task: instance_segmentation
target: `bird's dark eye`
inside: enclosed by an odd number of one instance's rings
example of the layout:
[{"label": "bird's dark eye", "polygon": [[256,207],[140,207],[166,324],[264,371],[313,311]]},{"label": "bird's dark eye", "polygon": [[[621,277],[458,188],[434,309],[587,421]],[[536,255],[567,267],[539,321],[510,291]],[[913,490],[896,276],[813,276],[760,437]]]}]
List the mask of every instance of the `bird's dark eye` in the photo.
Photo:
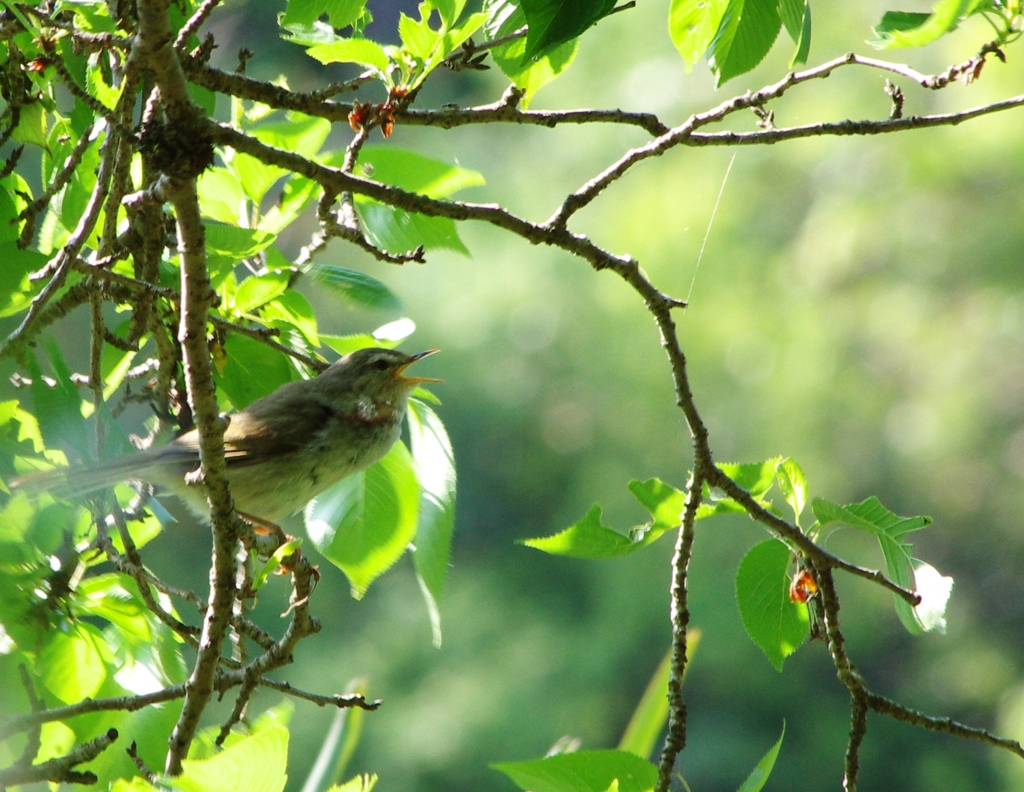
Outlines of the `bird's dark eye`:
[{"label": "bird's dark eye", "polygon": [[372,364],[373,368],[383,371],[389,368],[389,362],[383,359],[378,359]]}]

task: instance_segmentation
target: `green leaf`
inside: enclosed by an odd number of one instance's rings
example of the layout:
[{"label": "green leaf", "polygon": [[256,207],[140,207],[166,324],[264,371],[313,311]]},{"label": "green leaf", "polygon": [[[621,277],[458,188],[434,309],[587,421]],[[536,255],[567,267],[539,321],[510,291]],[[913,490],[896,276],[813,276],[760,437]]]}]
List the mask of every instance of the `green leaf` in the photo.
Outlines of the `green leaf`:
[{"label": "green leaf", "polygon": [[781,28],[781,19],[777,0],[730,0],[715,37],[709,48],[709,65],[718,78],[716,83],[720,86],[732,78],[751,70],[759,64],[770,50]]},{"label": "green leaf", "polygon": [[432,5],[439,12],[443,26],[447,28],[453,27],[465,8],[467,0],[432,0]]},{"label": "green leaf", "polygon": [[265,305],[261,312],[263,318],[269,321],[283,321],[296,328],[309,343],[313,347],[320,347],[317,321],[313,308],[305,297],[300,293],[294,290],[288,290],[276,299]]},{"label": "green leaf", "polygon": [[298,538],[293,538],[278,547],[278,548],[264,564],[258,572],[253,578],[252,589],[257,591],[264,586],[270,575],[280,568],[282,562],[300,548],[303,540]]},{"label": "green leaf", "polygon": [[258,228],[275,234],[279,233],[296,219],[316,198],[320,190],[320,186],[312,180],[294,174],[284,182],[279,200],[259,219]]},{"label": "green leaf", "polygon": [[668,26],[670,35],[675,46],[684,60],[688,72],[703,57],[719,29],[723,15],[730,0],[671,0]]},{"label": "green leaf", "polygon": [[345,355],[362,348],[377,347],[392,349],[408,337],[412,335],[415,330],[415,324],[411,319],[402,318],[378,327],[372,334],[356,334],[344,336],[332,336],[322,335],[321,339],[329,346],[340,354]]},{"label": "green leaf", "polygon": [[382,183],[437,199],[449,197],[456,192],[471,187],[482,186],[486,183],[482,173],[423,156],[413,151],[392,147],[366,146],[361,150],[356,169],[357,174]]},{"label": "green leaf", "polygon": [[356,776],[344,783],[332,786],[327,792],[371,792],[379,777],[375,774],[365,774]]},{"label": "green leaf", "polygon": [[324,64],[337,63],[356,63],[375,72],[380,78],[389,81],[387,76],[390,61],[383,47],[376,42],[366,39],[358,39],[352,38],[325,44],[316,45],[307,49],[307,54]]},{"label": "green leaf", "polygon": [[443,423],[431,408],[419,400],[410,400],[407,413],[413,463],[420,490],[419,516],[416,531],[414,561],[420,585],[425,597],[431,622],[434,645],[441,646],[440,612],[438,604],[447,577],[454,526],[456,490],[456,471],[453,450]]},{"label": "green leaf", "polygon": [[107,673],[101,650],[102,638],[92,626],[81,622],[68,632],[51,631],[38,659],[38,664],[43,685],[61,701],[70,704],[95,695],[106,679]]},{"label": "green leaf", "polygon": [[615,5],[615,0],[521,0],[521,6],[529,26],[524,61],[544,55],[558,45],[576,38],[598,21],[612,11]]},{"label": "green leaf", "polygon": [[268,395],[285,383],[294,379],[294,371],[287,356],[248,336],[232,333],[227,338],[224,344],[225,360],[222,370],[214,374],[215,381],[236,409],[241,410],[258,399]]},{"label": "green leaf", "polygon": [[228,225],[248,225],[248,199],[238,178],[226,168],[218,167],[205,171],[197,180],[197,187],[201,212],[206,217]]},{"label": "green leaf", "polygon": [[760,792],[770,776],[782,744],[785,733],[785,722],[783,722],[782,732],[776,742],[761,759],[738,790],[738,792]]},{"label": "green leaf", "polygon": [[286,769],[289,732],[283,725],[272,724],[241,740],[208,759],[182,761],[183,773],[174,779],[174,787],[183,792],[279,792],[284,789],[287,778]]},{"label": "green leaf", "polygon": [[[332,785],[332,781],[342,777],[360,739],[366,711],[358,707],[337,709],[314,763],[302,787],[302,792],[335,792],[342,789],[354,792],[369,792],[376,781],[376,776],[361,775],[354,778],[342,785]],[[366,678],[357,678],[350,681],[344,690],[346,695],[356,694],[367,696],[369,687]]]},{"label": "green leaf", "polygon": [[799,38],[797,40],[797,48],[790,63],[790,68],[799,65],[806,64],[808,59],[810,46],[812,25],[811,20],[811,12],[809,1],[805,0],[802,21]]},{"label": "green leaf", "polygon": [[366,307],[393,310],[401,307],[400,301],[388,287],[380,281],[367,274],[332,264],[314,261],[305,272],[314,280],[338,292],[355,303]]},{"label": "green leaf", "polygon": [[806,503],[807,489],[806,479],[803,471],[798,463],[790,458],[786,458],[780,462],[776,470],[776,475],[779,486],[787,502],[794,511],[795,522],[799,523],[799,519]]},{"label": "green leaf", "polygon": [[276,182],[288,174],[288,171],[275,165],[269,165],[247,154],[234,152],[227,162],[227,167],[237,178],[244,192],[256,206],[260,206],[266,195]]},{"label": "green leaf", "polygon": [[356,207],[367,237],[372,244],[390,253],[399,254],[407,253],[421,246],[428,250],[447,249],[469,256],[469,252],[458,236],[454,220],[444,217],[431,217],[382,204],[371,199],[356,197]]},{"label": "green leaf", "polygon": [[110,785],[109,792],[160,792],[161,788],[151,784],[145,779],[139,776],[130,779],[120,778],[114,779]]},{"label": "green leaf", "polygon": [[931,17],[930,13],[894,11],[887,11],[883,16],[879,24],[872,29],[877,39],[868,42],[877,47],[882,48],[888,46],[893,34],[914,30],[920,28]]},{"label": "green leaf", "polygon": [[251,276],[245,279],[238,287],[235,294],[235,308],[241,314],[249,313],[287,292],[289,282],[294,275],[293,271],[276,269],[257,276]]},{"label": "green leaf", "polygon": [[678,527],[681,523],[687,495],[655,477],[643,482],[635,480],[629,482],[628,488],[642,505],[651,513],[656,527],[666,530]]},{"label": "green leaf", "polygon": [[[483,176],[477,172],[428,158],[411,151],[378,147],[367,147],[361,154],[357,169],[358,174],[389,185],[435,198],[444,198],[459,190],[484,184]],[[391,207],[357,195],[356,206],[368,237],[376,245],[392,253],[405,253],[422,245],[426,249],[448,249],[468,255],[468,251],[458,237],[454,221],[448,218],[427,216]]]},{"label": "green leaf", "polygon": [[238,262],[251,257],[265,249],[275,241],[276,235],[260,230],[240,228],[228,225],[210,224],[205,229],[207,261],[212,276],[225,269],[233,268]]},{"label": "green leaf", "polygon": [[[740,486],[749,492],[758,503],[767,508],[771,508],[771,502],[764,497],[774,484],[776,476],[776,471],[783,458],[778,457],[755,463],[722,463],[718,466],[725,474]],[[697,512],[696,519],[703,519],[717,514],[744,513],[745,509],[739,503],[712,490],[704,484],[702,502]]]},{"label": "green leaf", "polygon": [[394,348],[398,343],[382,343],[369,334],[357,334],[342,336],[320,334],[320,338],[322,342],[343,356],[359,349],[374,347]]},{"label": "green leaf", "polygon": [[11,136],[14,141],[29,144],[34,144],[46,149],[47,143],[47,118],[45,109],[40,101],[21,106],[19,124]]},{"label": "green leaf", "polygon": [[[96,180],[96,174],[100,161],[100,144],[103,136],[99,136],[86,147],[79,165],[74,171],[57,204],[57,209],[61,223],[67,229],[73,229],[84,214],[91,199]],[[52,135],[60,134],[61,126],[53,126]],[[64,161],[59,161],[58,165],[63,167]]]},{"label": "green leaf", "polygon": [[15,242],[1,242],[0,247],[0,261],[4,262],[0,270],[0,317],[11,316],[28,308],[31,303],[35,289],[29,279],[30,273],[42,268],[47,263],[48,257],[34,250],[19,249]]},{"label": "green leaf", "polygon": [[581,520],[559,533],[546,537],[518,540],[518,543],[555,555],[589,559],[611,558],[627,555],[649,544],[664,532],[653,530],[642,534],[640,539],[635,541],[603,524],[601,517],[601,508],[595,504]]},{"label": "green leaf", "polygon": [[[933,8],[932,13],[921,19],[922,15],[910,14],[903,12],[887,12],[874,30],[877,39],[869,43],[879,48],[918,47],[931,43],[956,28],[975,4],[975,0],[939,0]],[[918,24],[911,26],[915,20]]]},{"label": "green leaf", "polygon": [[[291,43],[307,47],[322,44],[332,43],[336,41],[342,40],[335,32],[332,26],[326,22],[316,21],[309,25],[295,23],[281,24],[281,37]],[[277,19],[281,20],[280,14]]]},{"label": "green leaf", "polygon": [[113,110],[119,101],[121,90],[108,84],[98,62],[94,62],[92,57],[86,71],[86,85],[88,92],[109,110]]},{"label": "green leaf", "polygon": [[[810,531],[814,534],[828,526],[837,524],[850,526],[875,535],[881,547],[889,577],[901,587],[911,590],[916,588],[912,545],[903,541],[905,534],[930,526],[933,520],[928,516],[902,517],[887,509],[873,496],[860,503],[841,506],[820,498],[812,499],[811,507],[818,522]],[[934,629],[942,632],[945,628],[944,611],[948,590],[944,599],[941,595],[942,586],[933,585],[933,593],[927,602],[912,608],[903,598],[894,595],[895,609],[902,623],[913,635]],[[952,579],[946,578],[949,582],[945,588],[951,589]]]},{"label": "green leaf", "polygon": [[18,216],[20,211],[15,201],[15,195],[11,192],[9,184],[4,184],[0,192],[0,245],[16,241],[19,235]]},{"label": "green leaf", "polygon": [[80,585],[77,594],[77,606],[81,609],[81,613],[104,619],[117,626],[122,635],[137,644],[149,644],[153,639],[145,607],[141,600],[125,589],[121,584],[120,576],[114,572],[85,579]]},{"label": "green leaf", "polygon": [[288,0],[287,7],[281,21],[282,27],[290,27],[296,25],[310,26],[323,15],[327,15],[333,28],[340,30],[352,25],[363,16],[367,0]]},{"label": "green leaf", "polygon": [[360,599],[374,579],[392,566],[405,551],[416,534],[419,500],[419,490],[411,456],[403,443],[399,440],[382,460],[364,471],[348,477],[310,502],[305,511],[307,532],[317,549],[348,576],[354,598]]},{"label": "green leaf", "polygon": [[[162,532],[162,522],[156,515],[150,515],[141,520],[132,520],[127,523],[130,535],[137,549],[141,549]],[[114,546],[121,553],[125,552],[124,544],[119,532],[115,532],[110,538]],[[96,563],[103,563],[103,557],[96,556]],[[126,485],[122,485],[130,492],[135,493]]]},{"label": "green leaf", "polygon": [[65,756],[75,745],[75,732],[62,722],[54,722],[44,723],[41,728],[41,739],[39,751],[34,758],[34,763],[39,764],[51,759]]},{"label": "green leaf", "polygon": [[[524,93],[521,102],[523,109],[528,109],[530,103],[538,91],[557,77],[572,63],[578,50],[579,40],[575,39],[556,46],[541,57],[534,59],[524,59],[527,43],[524,37],[493,48],[490,55],[503,73]],[[526,24],[526,18],[518,4],[510,0],[486,0],[484,8],[491,16],[486,26],[487,37],[492,40],[508,35],[518,30]]]},{"label": "green leaf", "polygon": [[719,468],[731,479],[757,499],[762,498],[774,484],[777,466],[782,460],[781,456],[760,462],[754,463],[725,463],[719,464]]},{"label": "green leaf", "polygon": [[424,63],[431,59],[442,39],[443,33],[430,27],[428,19],[416,20],[406,14],[400,13],[398,28],[403,50],[415,58]]},{"label": "green leaf", "polygon": [[75,385],[71,380],[71,373],[53,337],[46,341],[46,348],[55,384],[51,385],[44,380],[41,369],[33,356],[29,356],[28,361],[32,384],[30,388],[33,404],[33,413],[38,420],[42,434],[47,446],[56,447],[70,446],[83,458],[89,458],[89,446],[86,423],[81,410],[82,401]]},{"label": "green leaf", "polygon": [[589,750],[553,755],[540,760],[498,763],[490,766],[505,774],[522,789],[531,792],[606,792],[613,783],[617,782],[620,792],[647,792],[653,789],[657,781],[657,768],[649,762],[630,752],[615,750]]},{"label": "green leaf", "polygon": [[738,568],[736,578],[736,596],[743,623],[750,637],[762,650],[776,669],[781,672],[785,658],[797,650],[808,636],[809,620],[806,604],[792,602],[789,596],[790,578],[789,571],[792,561],[792,553],[783,542],[773,539],[755,545],[744,557]]},{"label": "green leaf", "polygon": [[288,120],[264,123],[252,129],[251,134],[268,146],[298,154],[303,157],[312,158],[319,152],[331,131],[331,123],[325,119],[294,112],[289,114]]},{"label": "green leaf", "polygon": [[[654,750],[658,739],[667,722],[669,710],[668,699],[668,687],[671,671],[672,650],[670,648],[653,674],[643,695],[627,726],[617,747],[623,751],[627,751],[648,759]],[[687,636],[687,653],[690,659],[699,639],[699,631],[689,630]]]}]

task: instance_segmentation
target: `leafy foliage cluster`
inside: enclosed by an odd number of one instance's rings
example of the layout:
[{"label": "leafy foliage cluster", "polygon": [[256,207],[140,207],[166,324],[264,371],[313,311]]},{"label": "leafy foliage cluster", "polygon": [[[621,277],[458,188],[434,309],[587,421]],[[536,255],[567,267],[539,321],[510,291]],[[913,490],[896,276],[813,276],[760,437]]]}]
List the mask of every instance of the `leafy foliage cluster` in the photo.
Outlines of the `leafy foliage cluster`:
[{"label": "leafy foliage cluster", "polygon": [[[767,105],[794,87],[852,65],[937,88],[978,78],[986,59],[1019,37],[1021,6],[998,0],[941,0],[930,14],[886,13],[876,29],[877,47],[924,46],[976,15],[991,22],[995,37],[978,55],[931,78],[899,64],[850,55],[798,73],[669,127],[652,114],[597,110],[530,112],[531,98],[572,63],[582,36],[602,18],[629,9],[604,0],[488,0],[471,12],[465,0],[426,0],[399,21],[397,46],[366,37],[372,13],[365,0],[290,0],[280,17],[281,36],[322,64],[356,64],[360,76],[304,93],[246,77],[244,51],[234,74],[210,66],[214,39],[198,37],[217,1],[4,3],[0,22],[0,92],[4,100],[0,214],[0,315],[17,321],[0,350],[16,363],[25,398],[0,403],[0,678],[21,680],[0,692],[6,717],[0,724],[0,786],[44,781],[108,785],[111,789],[282,789],[286,779],[288,706],[251,718],[246,707],[260,686],[350,713],[349,729],[378,704],[361,696],[309,693],[266,675],[290,663],[296,643],[317,633],[314,568],[297,538],[259,535],[233,515],[223,476],[222,410],[241,409],[285,383],[321,372],[329,356],[369,346],[395,347],[415,330],[408,318],[356,336],[322,334],[315,310],[298,286],[314,280],[349,305],[395,308],[396,295],[371,275],[323,261],[325,247],[336,237],[391,265],[424,260],[434,250],[468,253],[456,223],[477,219],[616,273],[639,294],[658,327],[694,450],[691,480],[680,490],[656,478],[628,485],[652,520],[623,534],[604,525],[598,505],[562,533],[524,542],[542,552],[588,559],[623,557],[674,531],[672,648],[616,751],[563,751],[541,760],[495,765],[522,788],[542,792],[668,789],[687,732],[682,679],[696,636],[688,629],[687,574],[696,521],[727,513],[747,513],[772,536],[748,550],[736,573],[737,604],[750,636],[777,669],[808,637],[824,639],[839,678],[850,692],[852,724],[845,763],[847,789],[854,789],[868,710],[1024,754],[1020,744],[951,721],[929,717],[872,693],[845,651],[833,571],[865,578],[893,593],[897,616],[911,633],[942,629],[952,581],[915,557],[906,536],[931,524],[927,517],[899,517],[874,498],[846,505],[810,497],[801,466],[787,457],[751,464],[715,464],[671,314],[686,304],[658,290],[632,257],[615,255],[567,227],[571,218],[632,167],[677,145],[749,145],[817,135],[876,134],[955,123],[1024,104],[1024,97],[943,116],[904,116],[903,97],[892,85],[889,119],[779,127]],[[306,536],[319,555],[345,571],[356,599],[410,548],[438,643],[455,504],[455,458],[432,394],[421,389],[408,412],[408,435],[381,462],[318,497],[305,510]],[[547,222],[530,222],[496,205],[461,202],[455,194],[484,184],[483,174],[369,139],[402,123],[445,128],[485,123],[631,125],[653,136],[568,197]],[[149,409],[147,445],[170,432],[199,427],[213,530],[211,592],[202,596],[156,577],[140,552],[171,520],[152,493],[121,486],[82,505],[46,495],[33,499],[7,485],[27,472],[130,453],[133,445],[117,418],[137,403]],[[705,56],[720,85],[759,64],[784,26],[796,45],[794,66],[809,59],[812,15],[808,0],[672,0],[668,31],[688,68]],[[490,58],[509,79],[510,89],[492,106],[417,109],[417,95],[434,70],[486,69]],[[89,371],[77,374],[47,329],[81,305],[90,309]],[[870,570],[825,551],[828,533],[845,525],[876,537],[886,570]],[[289,579],[288,628],[275,637],[247,616],[255,597],[270,596],[273,574]],[[318,228],[296,258],[281,252],[281,236],[313,209]],[[323,748],[336,773],[320,773],[309,788],[325,789],[338,780],[352,743],[333,736]],[[234,710],[221,726],[200,726],[212,696],[235,692]],[[780,750],[782,735],[740,789],[761,790]],[[710,133],[705,128],[750,108],[756,130]],[[354,134],[344,150],[326,148],[333,124],[348,125]],[[369,790],[375,779],[359,776],[333,789]],[[769,496],[775,486],[794,516],[786,520]],[[668,731],[657,765],[648,760],[667,721]],[[337,99],[376,87],[385,99]],[[108,749],[123,733],[132,741],[127,753]],[[42,175],[34,177],[26,151],[38,154]]]}]

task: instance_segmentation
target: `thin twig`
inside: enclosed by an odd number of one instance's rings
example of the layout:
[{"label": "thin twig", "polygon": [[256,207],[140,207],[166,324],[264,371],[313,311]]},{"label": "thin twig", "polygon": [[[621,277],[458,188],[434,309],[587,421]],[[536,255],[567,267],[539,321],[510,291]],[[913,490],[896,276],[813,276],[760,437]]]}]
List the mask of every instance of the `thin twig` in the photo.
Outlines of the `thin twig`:
[{"label": "thin twig", "polygon": [[379,699],[368,701],[360,694],[340,694],[326,695],[316,694],[300,690],[288,683],[268,679],[264,677],[259,680],[260,687],[267,687],[313,703],[320,707],[331,706],[341,708],[355,707],[370,711],[378,709],[383,702]]},{"label": "thin twig", "polygon": [[190,18],[182,27],[179,31],[173,46],[180,54],[187,48],[188,40],[191,36],[197,33],[199,29],[206,21],[212,12],[220,2],[220,0],[204,0]]},{"label": "thin twig", "polygon": [[93,760],[118,738],[117,729],[110,729],[96,738],[87,742],[65,755],[39,764],[26,767],[15,766],[7,769],[0,769],[0,788],[10,787],[39,782],[70,783],[89,785],[98,783],[97,775],[89,771],[74,771],[73,767]]},{"label": "thin twig", "polygon": [[668,730],[659,763],[656,792],[665,792],[669,789],[676,760],[686,745],[687,710],[682,692],[682,685],[688,659],[688,633],[689,615],[687,582],[690,559],[692,555],[696,515],[702,499],[703,478],[695,472],[689,484],[686,504],[683,512],[672,562],[672,583],[670,592],[672,636],[672,653],[668,688],[669,710]]}]

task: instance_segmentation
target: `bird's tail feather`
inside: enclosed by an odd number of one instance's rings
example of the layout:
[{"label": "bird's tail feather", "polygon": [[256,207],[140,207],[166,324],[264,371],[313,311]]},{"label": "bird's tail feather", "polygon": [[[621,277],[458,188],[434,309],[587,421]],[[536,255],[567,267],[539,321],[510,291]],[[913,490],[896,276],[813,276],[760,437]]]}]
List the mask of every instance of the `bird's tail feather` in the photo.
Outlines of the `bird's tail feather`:
[{"label": "bird's tail feather", "polygon": [[151,452],[143,452],[139,454],[101,462],[30,473],[19,477],[10,482],[11,489],[21,490],[29,494],[49,493],[55,497],[72,499],[124,481],[148,481],[147,469],[152,460]]}]

